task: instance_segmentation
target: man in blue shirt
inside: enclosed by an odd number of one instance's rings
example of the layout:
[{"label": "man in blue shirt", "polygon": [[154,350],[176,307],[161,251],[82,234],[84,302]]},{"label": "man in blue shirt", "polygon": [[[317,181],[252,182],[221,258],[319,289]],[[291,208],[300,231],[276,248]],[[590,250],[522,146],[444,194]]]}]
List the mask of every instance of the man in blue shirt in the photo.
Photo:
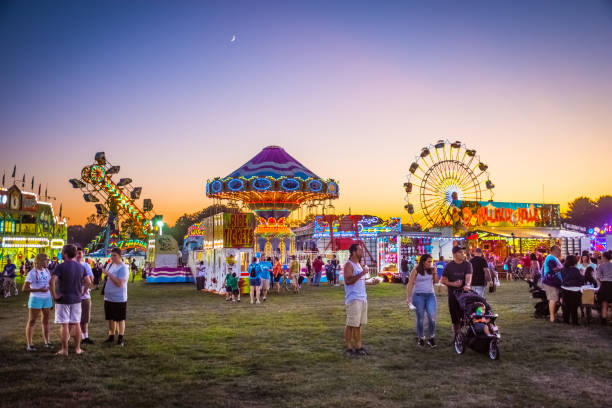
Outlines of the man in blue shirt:
[{"label": "man in blue shirt", "polygon": [[549,303],[550,321],[554,323],[557,309],[557,303],[559,300],[559,296],[561,283],[561,279],[557,277],[558,285],[552,285],[555,280],[554,277],[563,267],[559,259],[561,255],[561,250],[559,246],[555,245],[551,247],[550,254],[545,258],[542,269],[542,288],[545,290]]},{"label": "man in blue shirt", "polygon": [[270,287],[270,283],[271,273],[273,268],[271,256],[266,259],[267,260],[259,262],[260,268],[261,289],[262,295],[262,301],[266,301],[267,297],[267,293],[269,292]]}]

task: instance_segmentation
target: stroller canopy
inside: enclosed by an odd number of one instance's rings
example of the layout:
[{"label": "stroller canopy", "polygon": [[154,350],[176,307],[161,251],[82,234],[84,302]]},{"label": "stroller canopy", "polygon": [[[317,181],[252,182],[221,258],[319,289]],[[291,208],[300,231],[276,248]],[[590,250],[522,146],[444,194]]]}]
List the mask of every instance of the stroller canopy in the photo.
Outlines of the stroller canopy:
[{"label": "stroller canopy", "polygon": [[472,291],[462,292],[456,294],[457,300],[461,308],[464,313],[470,314],[474,312],[474,305],[477,303],[481,303],[485,305],[485,311],[487,314],[491,313],[491,309],[489,305],[483,297],[479,296],[476,292]]}]

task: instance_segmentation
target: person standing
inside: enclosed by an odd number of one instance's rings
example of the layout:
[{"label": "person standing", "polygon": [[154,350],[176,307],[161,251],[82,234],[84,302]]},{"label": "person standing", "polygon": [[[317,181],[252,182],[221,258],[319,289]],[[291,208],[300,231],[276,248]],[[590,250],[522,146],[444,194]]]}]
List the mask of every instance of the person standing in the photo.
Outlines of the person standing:
[{"label": "person standing", "polygon": [[299,281],[300,275],[300,266],[297,260],[295,255],[292,255],[291,260],[289,267],[289,278],[295,293],[299,293],[300,291]]},{"label": "person standing", "polygon": [[83,258],[84,254],[82,247],[78,247],[77,252],[76,261],[80,263],[85,269],[86,273],[90,280],[89,287],[83,287],[83,294],[81,298],[81,318],[80,325],[82,336],[82,343],[91,344],[95,343],[88,336],[88,326],[90,321],[91,307],[91,299],[90,290],[93,285],[94,276],[90,266]]},{"label": "person standing", "polygon": [[261,277],[261,273],[262,274],[260,265],[258,263],[258,258],[253,256],[251,263],[248,268],[249,275],[250,295],[250,303],[253,304],[254,302],[254,296],[256,300],[256,304],[260,304]]},{"label": "person standing", "polygon": [[336,265],[336,269],[334,277],[334,286],[340,286],[339,282],[340,278],[340,275],[342,271],[342,267],[341,263],[337,261]]},{"label": "person standing", "polygon": [[93,275],[94,275],[93,283],[93,287],[94,291],[99,289],[99,285],[101,278],[102,272],[101,263],[99,262],[94,262],[92,270]]},{"label": "person standing", "polygon": [[132,258],[131,261],[130,265],[132,276],[131,282],[134,283],[135,278],[138,272],[138,267],[136,262],[134,258]]},{"label": "person standing", "polygon": [[557,303],[559,300],[560,288],[562,284],[562,279],[560,273],[559,273],[563,266],[559,260],[561,254],[561,250],[559,246],[555,245],[551,247],[550,254],[545,258],[542,270],[542,287],[546,293],[549,303],[550,321],[554,322],[557,309]]},{"label": "person standing", "polygon": [[472,264],[466,261],[466,249],[460,246],[456,246],[452,248],[453,259],[444,267],[441,283],[448,287],[448,299],[449,311],[453,327],[454,336],[458,333],[460,328],[460,321],[462,316],[462,312],[456,296],[462,291],[466,291],[470,290],[472,274]]},{"label": "person standing", "polygon": [[409,266],[408,261],[406,256],[403,256],[400,265],[400,270],[402,282],[403,284],[407,284],[411,271],[409,270]]},{"label": "person standing", "polygon": [[33,330],[38,317],[42,312],[42,334],[45,347],[50,348],[53,346],[49,338],[50,330],[49,317],[50,311],[53,305],[51,294],[49,291],[49,285],[51,277],[47,267],[49,260],[47,254],[39,253],[35,259],[35,266],[27,275],[23,286],[22,291],[30,293],[28,304],[29,313],[28,314],[28,321],[26,325],[26,351],[37,351],[33,344]]},{"label": "person standing", "polygon": [[307,282],[309,279],[312,284],[314,279],[314,278],[312,274],[312,266],[310,258],[310,256],[308,256],[306,263],[306,274]]},{"label": "person standing", "polygon": [[563,312],[563,319],[565,323],[570,324],[570,320],[572,320],[572,324],[579,325],[578,318],[578,309],[581,303],[581,288],[585,282],[584,278],[579,269],[576,267],[578,260],[575,256],[571,255],[566,257],[564,267],[561,271],[562,280],[563,298],[562,306]]},{"label": "person standing", "polygon": [[612,300],[612,250],[604,252],[602,261],[597,268],[596,273],[596,278],[600,285],[600,288],[598,294],[598,299],[601,304],[601,321],[602,325],[607,324],[607,319],[608,307]]},{"label": "person standing", "polygon": [[120,248],[112,248],[110,258],[111,262],[105,270],[104,273],[107,280],[104,292],[104,303],[105,319],[108,324],[108,338],[103,342],[106,344],[112,344],[115,340],[115,335],[117,335],[117,345],[123,348],[124,344],[125,327],[127,312],[128,288],[129,273],[127,265],[123,261]]},{"label": "person standing", "polygon": [[282,270],[282,266],[278,257],[275,257],[273,270],[274,284],[277,294],[280,294],[280,281],[282,277],[283,273]]},{"label": "person standing", "polygon": [[531,253],[530,256],[529,278],[530,279],[531,279],[536,286],[541,276],[540,275],[540,264],[535,253]]},{"label": "person standing", "polygon": [[267,299],[267,295],[270,289],[271,274],[273,269],[272,260],[270,256],[264,262],[260,262],[260,272],[262,299],[265,302]]},{"label": "person standing", "polygon": [[50,288],[52,296],[56,301],[55,310],[55,323],[61,325],[60,337],[61,339],[61,346],[60,351],[56,354],[67,356],[69,340],[72,334],[75,339],[75,354],[82,354],[81,346],[81,331],[80,327],[81,317],[81,298],[84,293],[83,287],[90,287],[91,282],[83,266],[75,260],[77,253],[77,249],[74,245],[68,244],[63,247],[62,253],[63,263],[57,266],[52,275],[50,283]]},{"label": "person standing", "polygon": [[196,274],[197,272],[196,281],[196,289],[199,291],[205,288],[205,281],[206,277],[205,272],[206,272],[206,268],[203,261],[200,261],[200,262],[196,268]]},{"label": "person standing", "polygon": [[347,356],[351,357],[357,355],[368,355],[367,350],[363,347],[362,340],[362,329],[367,323],[367,297],[365,280],[368,273],[367,269],[361,266],[361,261],[363,257],[363,249],[357,244],[352,244],[349,248],[349,259],[345,265],[344,270],[344,279],[346,318],[346,324],[344,334],[344,338]]},{"label": "person standing", "polygon": [[317,256],[317,258],[313,261],[313,265],[312,266],[314,270],[315,277],[314,278],[314,286],[320,286],[320,283],[322,272],[324,265],[323,261],[321,256]]},{"label": "person standing", "polygon": [[438,276],[433,266],[433,259],[429,253],[421,256],[419,263],[411,272],[408,283],[406,287],[406,302],[415,305],[417,318],[416,323],[416,328],[418,341],[417,345],[422,347],[426,345],[424,331],[424,320],[425,314],[427,314],[428,324],[428,336],[427,345],[432,348],[436,348],[435,335],[435,325],[437,310],[437,302],[434,290],[434,284],[438,282]]},{"label": "person standing", "polygon": [[10,258],[7,258],[7,262],[3,270],[3,287],[2,287],[5,298],[10,296],[12,291],[14,296],[18,295],[18,291],[15,283],[16,273],[16,266],[12,262]]},{"label": "person standing", "polygon": [[593,263],[592,264],[591,258],[588,252],[589,251],[583,251],[583,252],[580,258],[580,262],[577,265],[577,267],[580,271],[583,276],[585,275],[585,272],[588,267],[592,267],[595,271],[597,267],[598,266]]},{"label": "person standing", "polygon": [[487,261],[484,259],[482,249],[477,247],[474,252],[474,255],[470,261],[472,268],[472,276],[471,285],[473,290],[480,296],[484,298],[485,296],[485,290],[487,282],[491,282],[492,280],[491,274],[489,270]]}]

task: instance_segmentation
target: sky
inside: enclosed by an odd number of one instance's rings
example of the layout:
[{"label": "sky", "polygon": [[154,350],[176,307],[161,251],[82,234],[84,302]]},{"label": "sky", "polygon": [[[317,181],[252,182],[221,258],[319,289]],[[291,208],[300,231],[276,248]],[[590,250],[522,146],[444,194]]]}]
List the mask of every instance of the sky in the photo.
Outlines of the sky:
[{"label": "sky", "polygon": [[230,174],[266,146],[279,145],[319,176],[340,181],[340,199],[335,203],[337,211],[406,218],[403,185],[411,163],[422,147],[441,139],[459,140],[477,151],[488,165],[498,201],[541,202],[544,185],[544,201],[563,204],[582,194],[593,197],[611,193],[612,163],[612,1],[449,1],[445,2],[375,1],[92,1],[2,1],[0,5],[0,169],[9,175],[13,168],[47,187],[73,225],[82,223],[94,210],[67,181],[78,176],[97,151],[105,151],[109,161],[121,166],[121,177],[131,177],[168,223],[211,204],[204,191],[206,179]]}]

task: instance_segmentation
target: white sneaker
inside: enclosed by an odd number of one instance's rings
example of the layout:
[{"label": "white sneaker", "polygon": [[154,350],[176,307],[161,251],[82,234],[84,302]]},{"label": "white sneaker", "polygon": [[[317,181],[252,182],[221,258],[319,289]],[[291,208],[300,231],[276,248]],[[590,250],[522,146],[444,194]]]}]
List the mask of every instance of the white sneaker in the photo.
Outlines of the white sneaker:
[{"label": "white sneaker", "polygon": [[257,299],[256,304],[259,304],[262,303],[258,300]]}]

